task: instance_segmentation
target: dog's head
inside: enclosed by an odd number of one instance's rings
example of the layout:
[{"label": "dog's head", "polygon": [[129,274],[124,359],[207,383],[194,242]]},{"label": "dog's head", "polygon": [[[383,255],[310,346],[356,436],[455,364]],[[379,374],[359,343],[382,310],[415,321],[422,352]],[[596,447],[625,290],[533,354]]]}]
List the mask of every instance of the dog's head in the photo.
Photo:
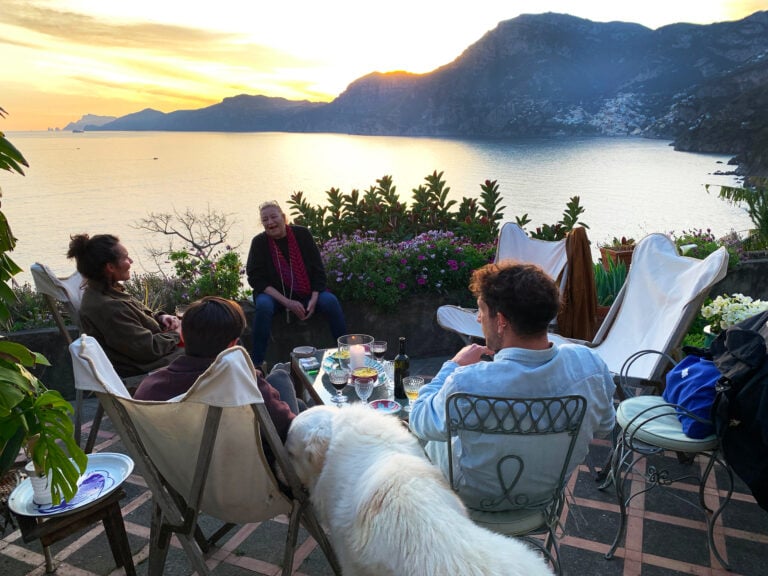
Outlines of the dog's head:
[{"label": "dog's head", "polygon": [[304,411],[294,418],[289,429],[285,446],[286,450],[299,478],[303,484],[311,489],[321,472],[325,461],[325,457],[330,443],[332,434],[333,418],[338,412],[338,408],[327,406],[317,406]]}]

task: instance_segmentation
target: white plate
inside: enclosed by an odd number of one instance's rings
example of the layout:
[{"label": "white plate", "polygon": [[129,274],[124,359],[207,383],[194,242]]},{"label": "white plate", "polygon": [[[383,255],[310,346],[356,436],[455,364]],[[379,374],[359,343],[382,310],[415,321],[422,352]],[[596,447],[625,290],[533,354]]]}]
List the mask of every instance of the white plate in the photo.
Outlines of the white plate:
[{"label": "white plate", "polygon": [[370,408],[382,413],[391,414],[399,412],[403,407],[397,402],[393,400],[383,399],[377,399],[379,400],[370,401],[368,405]]},{"label": "white plate", "polygon": [[[378,372],[378,376],[376,386],[377,387],[387,382],[387,378],[384,367],[380,362],[368,356],[365,356],[365,366],[374,368]],[[332,353],[327,355],[323,361],[323,367],[326,372],[331,370],[339,364],[334,355],[336,353]]]},{"label": "white plate", "polygon": [[31,481],[27,478],[18,485],[9,497],[8,504],[11,510],[19,515],[38,517],[72,512],[89,505],[104,497],[119,487],[132,472],[134,465],[133,460],[126,455],[118,453],[95,453],[88,455],[88,463],[85,472],[78,481],[79,490],[70,502],[64,501],[57,505],[49,505],[39,506],[33,502],[33,492]]}]

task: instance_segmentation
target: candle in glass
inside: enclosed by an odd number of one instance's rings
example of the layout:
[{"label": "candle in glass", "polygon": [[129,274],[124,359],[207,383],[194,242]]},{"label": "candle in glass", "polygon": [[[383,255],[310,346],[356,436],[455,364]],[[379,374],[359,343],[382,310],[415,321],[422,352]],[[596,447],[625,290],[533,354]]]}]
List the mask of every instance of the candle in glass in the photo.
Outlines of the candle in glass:
[{"label": "candle in glass", "polygon": [[350,366],[353,370],[356,368],[365,366],[365,349],[363,345],[351,345],[350,348]]}]

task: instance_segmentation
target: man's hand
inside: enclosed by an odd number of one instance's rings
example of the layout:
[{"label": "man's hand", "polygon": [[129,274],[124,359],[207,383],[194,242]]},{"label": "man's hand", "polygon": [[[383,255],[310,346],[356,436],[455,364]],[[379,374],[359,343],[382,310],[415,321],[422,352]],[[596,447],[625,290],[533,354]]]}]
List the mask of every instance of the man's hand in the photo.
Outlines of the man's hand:
[{"label": "man's hand", "polygon": [[476,344],[471,344],[464,347],[454,356],[453,361],[462,366],[473,364],[483,360],[482,356],[486,355],[492,357],[494,356],[494,351],[487,347]]}]

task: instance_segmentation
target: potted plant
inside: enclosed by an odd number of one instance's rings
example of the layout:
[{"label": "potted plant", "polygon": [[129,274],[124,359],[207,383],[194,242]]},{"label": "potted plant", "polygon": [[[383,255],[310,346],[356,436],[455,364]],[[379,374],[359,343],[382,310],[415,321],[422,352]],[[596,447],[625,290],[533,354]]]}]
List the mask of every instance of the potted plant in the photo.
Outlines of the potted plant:
[{"label": "potted plant", "polygon": [[[58,503],[62,498],[71,499],[77,491],[77,481],[86,468],[87,457],[74,440],[74,427],[69,415],[73,412],[71,404],[64,399],[58,391],[49,390],[27,369],[36,365],[49,363],[42,355],[30,351],[20,344],[0,339],[0,477],[4,476],[14,464],[22,448],[33,464],[35,473],[51,477],[50,487],[53,502]],[[0,211],[0,321],[9,318],[8,304],[13,294],[7,283],[20,269],[6,254],[14,249],[16,241],[4,215]],[[23,156],[0,132],[0,169],[24,174],[22,166],[29,166]],[[0,118],[6,112],[0,107]]]},{"label": "potted plant", "polygon": [[600,248],[602,265],[607,270],[611,261],[618,262],[623,262],[628,270],[631,264],[632,254],[635,247],[635,239],[623,236],[620,238],[614,237],[611,242],[601,245]]}]

